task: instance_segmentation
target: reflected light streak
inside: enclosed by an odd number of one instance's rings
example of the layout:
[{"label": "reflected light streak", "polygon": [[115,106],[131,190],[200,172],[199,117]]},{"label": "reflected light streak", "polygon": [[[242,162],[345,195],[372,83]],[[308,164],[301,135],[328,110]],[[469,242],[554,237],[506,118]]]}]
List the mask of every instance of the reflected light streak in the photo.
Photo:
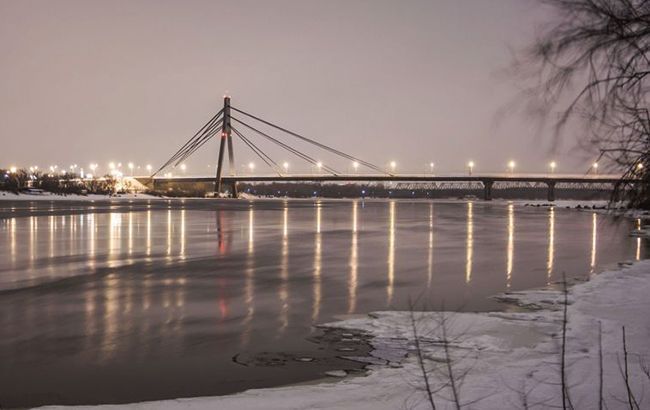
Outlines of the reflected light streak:
[{"label": "reflected light streak", "polygon": [[16,218],[11,218],[10,221],[10,242],[12,263],[14,263],[15,265],[17,253],[16,250]]},{"label": "reflected light streak", "polygon": [[357,229],[358,225],[358,202],[353,200],[352,217],[352,230],[351,247],[349,267],[350,267],[349,290],[349,296],[348,313],[351,314],[356,310],[356,304],[358,280],[358,233]]},{"label": "reflected light streak", "polygon": [[590,266],[591,270],[590,273],[594,273],[595,268],[596,264],[597,240],[597,215],[594,211],[592,214],[592,226],[591,249],[591,253]]},{"label": "reflected light streak", "polygon": [[313,296],[312,317],[312,321],[316,322],[318,319],[320,311],[321,299],[321,280],[322,258],[322,247],[321,224],[321,217],[322,211],[321,201],[316,201],[316,225],[315,244],[313,280]]},{"label": "reflected light streak", "polygon": [[[35,216],[31,216],[30,219],[30,266],[34,267],[33,266],[36,250],[35,252],[36,244],[37,226],[38,222]],[[30,270],[30,274],[32,273]]]},{"label": "reflected light streak", "polygon": [[243,320],[242,345],[247,346],[250,340],[251,328],[252,321],[254,317],[255,308],[254,303],[254,276],[255,270],[254,261],[254,209],[251,204],[249,208],[248,239],[248,246],[245,271],[245,287],[244,291],[245,297],[245,303],[247,307],[247,312]]},{"label": "reflected light streak", "polygon": [[[641,237],[637,237],[636,240],[636,259],[638,262],[641,258]],[[641,230],[641,220],[639,217],[636,222],[636,228],[637,230]]]},{"label": "reflected light streak", "polygon": [[170,208],[167,213],[167,248],[166,253],[168,257],[167,259],[170,260],[171,258],[172,228],[172,212]]},{"label": "reflected light streak", "polygon": [[[110,216],[110,228],[108,232],[109,234],[109,261],[113,261],[113,257],[116,251],[119,246],[121,237],[121,213],[111,213]],[[109,266],[113,267],[113,264],[109,263]]]},{"label": "reflected light streak", "polygon": [[468,201],[467,206],[467,225],[466,229],[467,233],[466,240],[466,262],[465,277],[465,281],[468,285],[471,281],[473,261],[473,240],[474,242],[473,233],[473,203]]},{"label": "reflected light streak", "polygon": [[181,216],[180,237],[181,235],[180,242],[180,252],[179,254],[181,259],[183,260],[185,259],[186,241],[186,210],[183,208],[181,211]]},{"label": "reflected light streak", "polygon": [[128,214],[128,254],[131,255],[133,251],[133,213],[131,210]]},{"label": "reflected light streak", "polygon": [[548,233],[548,245],[547,268],[547,285],[550,285],[552,277],[553,270],[554,264],[554,222],[555,216],[554,207],[550,207],[549,210]]},{"label": "reflected light streak", "polygon": [[395,201],[391,201],[389,204],[389,234],[388,255],[387,260],[388,270],[387,277],[388,275],[387,292],[387,306],[391,305],[393,297],[394,291],[394,282],[395,248]]},{"label": "reflected light streak", "polygon": [[50,228],[49,226],[50,233],[49,244],[49,257],[52,258],[54,257],[54,243],[55,223],[55,216],[50,214],[49,219]]},{"label": "reflected light streak", "polygon": [[433,265],[433,247],[434,241],[433,243],[434,238],[433,233],[433,203],[430,203],[429,208],[429,226],[428,245],[427,280],[427,288],[430,289],[432,281]]},{"label": "reflected light streak", "polygon": [[514,206],[511,202],[508,206],[508,238],[507,247],[506,280],[506,284],[507,288],[510,288],[511,284],[513,265],[514,241]]},{"label": "reflected light streak", "polygon": [[151,210],[147,210],[147,224],[146,231],[147,229],[146,236],[146,255],[150,257],[152,249],[151,234]]},{"label": "reflected light streak", "polygon": [[288,290],[289,268],[288,264],[289,254],[288,218],[288,204],[285,200],[283,211],[283,233],[281,255],[281,284],[279,290],[279,299],[281,303],[280,320],[281,325],[279,329],[281,335],[288,326],[288,301],[289,295]]}]

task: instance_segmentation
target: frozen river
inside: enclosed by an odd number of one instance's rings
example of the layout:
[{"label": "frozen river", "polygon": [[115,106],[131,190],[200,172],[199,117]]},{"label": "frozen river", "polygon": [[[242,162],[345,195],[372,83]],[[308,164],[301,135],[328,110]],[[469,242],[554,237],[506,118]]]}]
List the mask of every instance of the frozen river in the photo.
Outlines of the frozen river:
[{"label": "frozen river", "polygon": [[[0,407],[58,404],[118,403],[168,398],[225,394],[252,388],[299,382],[319,378],[324,371],[347,366],[319,337],[320,332],[312,326],[346,315],[389,309],[407,309],[409,298],[421,297],[434,306],[469,311],[502,309],[490,296],[503,291],[541,287],[561,279],[562,271],[571,277],[585,277],[619,261],[645,258],[646,250],[641,240],[627,236],[635,221],[620,220],[588,211],[516,206],[503,202],[362,201],[302,201],[156,200],[148,201],[44,202],[0,201]],[[301,356],[317,358],[311,364],[290,359]]]}]

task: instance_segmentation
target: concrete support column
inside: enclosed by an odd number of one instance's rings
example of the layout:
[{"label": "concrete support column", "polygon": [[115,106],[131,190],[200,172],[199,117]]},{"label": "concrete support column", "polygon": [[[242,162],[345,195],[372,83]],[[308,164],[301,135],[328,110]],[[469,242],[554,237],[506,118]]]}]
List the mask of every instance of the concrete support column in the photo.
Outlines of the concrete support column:
[{"label": "concrete support column", "polygon": [[231,184],[231,197],[233,198],[237,198],[238,194],[237,187],[237,181],[233,181]]},{"label": "concrete support column", "polygon": [[482,181],[482,182],[484,186],[484,200],[488,201],[492,200],[492,189],[494,181],[488,180],[484,180],[486,181]]},{"label": "concrete support column", "polygon": [[551,202],[555,201],[555,181],[549,181],[551,182],[547,182],[548,189],[547,192],[547,199],[550,203]]}]

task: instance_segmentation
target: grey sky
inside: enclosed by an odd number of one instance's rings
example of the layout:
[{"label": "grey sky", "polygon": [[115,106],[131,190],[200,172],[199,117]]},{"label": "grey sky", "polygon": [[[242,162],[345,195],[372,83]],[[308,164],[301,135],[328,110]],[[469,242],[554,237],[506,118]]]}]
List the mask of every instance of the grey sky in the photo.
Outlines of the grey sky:
[{"label": "grey sky", "polygon": [[[495,112],[515,95],[516,84],[496,74],[510,63],[510,50],[529,43],[544,12],[533,0],[365,1],[87,1],[58,1],[0,0],[0,136],[1,140],[0,166],[63,165],[115,161],[160,164],[221,106],[223,93],[229,91],[234,105],[382,166],[394,159],[402,170],[421,172],[433,160],[439,172],[459,172],[470,158],[476,162],[478,171],[503,171],[509,159],[516,159],[520,171],[543,171],[551,158],[559,161],[561,171],[584,171],[584,161],[548,152],[548,145],[535,140],[529,118],[513,117],[495,127]],[[205,152],[187,165],[194,172],[207,171],[207,163],[215,163],[216,141],[205,146]],[[236,145],[236,161],[243,163],[256,159],[240,144]],[[299,160],[271,149],[278,160],[288,159],[298,169]],[[343,170],[348,164],[337,162]]]}]

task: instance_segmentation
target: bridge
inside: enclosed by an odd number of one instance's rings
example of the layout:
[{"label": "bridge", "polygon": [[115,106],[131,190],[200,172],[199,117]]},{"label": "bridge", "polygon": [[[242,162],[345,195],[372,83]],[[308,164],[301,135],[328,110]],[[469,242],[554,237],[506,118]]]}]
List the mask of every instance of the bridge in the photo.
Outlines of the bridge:
[{"label": "bridge", "polygon": [[[223,107],[205,124],[173,155],[148,178],[140,181],[152,183],[152,189],[161,183],[214,183],[214,193],[221,194],[225,187],[229,195],[234,197],[238,195],[237,183],[284,182],[328,182],[335,183],[358,182],[371,182],[394,183],[403,188],[410,189],[482,189],[484,200],[492,200],[492,190],[498,187],[546,188],[548,201],[555,201],[555,188],[564,188],[602,190],[613,189],[620,184],[627,186],[638,181],[630,179],[624,179],[619,175],[521,174],[508,173],[472,175],[471,168],[467,175],[399,174],[393,170],[388,170],[270,122],[259,117],[232,106],[230,97],[225,95]],[[217,156],[216,176],[158,176],[163,171],[180,165],[213,137],[220,133],[219,150]],[[356,170],[361,167],[373,172],[341,173],[329,165],[324,164],[267,131],[262,131],[263,126],[283,135],[309,144],[317,149],[352,162]],[[277,146],[317,168],[319,172],[308,174],[289,174],[285,163],[284,169],[265,152],[260,147],[252,137],[244,135],[240,127],[260,138]],[[275,173],[263,175],[235,175],[233,134],[265,163]],[[224,157],[227,151],[230,175],[224,175]]]},{"label": "bridge", "polygon": [[[599,190],[612,190],[614,186],[622,181],[619,176],[611,175],[588,176],[580,175],[569,175],[543,176],[532,174],[509,175],[491,174],[469,176],[451,175],[435,175],[409,174],[386,175],[378,174],[344,174],[334,175],[293,174],[280,176],[268,175],[241,175],[221,176],[221,186],[227,186],[231,196],[237,196],[237,183],[282,182],[319,182],[344,183],[357,182],[364,183],[371,182],[396,183],[395,189],[456,190],[483,190],[483,199],[491,201],[493,188],[545,188],[547,192],[547,201],[554,201],[556,188],[560,189]],[[176,176],[168,177],[141,178],[143,182],[151,182],[154,187],[163,183],[213,183],[216,178],[208,176]]]}]

